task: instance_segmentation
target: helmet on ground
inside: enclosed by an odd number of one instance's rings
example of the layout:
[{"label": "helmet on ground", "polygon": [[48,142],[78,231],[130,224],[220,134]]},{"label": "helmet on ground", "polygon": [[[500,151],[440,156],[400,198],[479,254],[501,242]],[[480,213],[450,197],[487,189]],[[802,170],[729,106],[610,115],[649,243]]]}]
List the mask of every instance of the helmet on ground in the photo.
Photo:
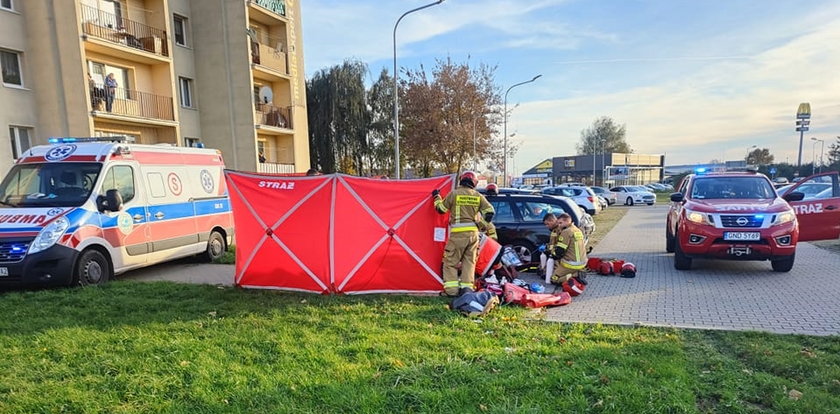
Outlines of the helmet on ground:
[{"label": "helmet on ground", "polygon": [[460,177],[460,184],[467,186],[471,188],[475,188],[477,184],[477,178],[474,172],[470,171],[465,171],[467,172],[462,173]]},{"label": "helmet on ground", "polygon": [[621,277],[630,278],[634,278],[636,275],[636,268],[634,264],[629,262],[624,264],[621,268]]},{"label": "helmet on ground", "polygon": [[534,282],[535,283],[531,283],[529,287],[531,292],[534,293],[544,293],[546,288],[542,285],[538,283]]},{"label": "helmet on ground", "polygon": [[599,274],[602,275],[610,275],[614,274],[614,272],[613,265],[611,261],[602,261],[599,265],[598,269],[597,269]]},{"label": "helmet on ground", "polygon": [[486,189],[486,193],[489,195],[497,195],[499,194],[498,190],[498,186],[494,183],[491,183],[487,185]]}]

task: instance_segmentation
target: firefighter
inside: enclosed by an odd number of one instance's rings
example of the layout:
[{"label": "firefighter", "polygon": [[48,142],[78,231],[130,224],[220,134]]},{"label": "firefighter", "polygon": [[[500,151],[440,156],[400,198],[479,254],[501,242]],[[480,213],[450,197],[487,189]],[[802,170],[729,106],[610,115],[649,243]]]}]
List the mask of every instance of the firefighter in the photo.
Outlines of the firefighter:
[{"label": "firefighter", "polygon": [[498,191],[498,187],[495,183],[491,183],[486,186],[485,192],[486,190],[486,195],[492,196],[496,196],[500,193]]},{"label": "firefighter", "polygon": [[479,231],[483,233],[490,238],[498,242],[498,237],[495,225],[490,221],[486,220],[478,214],[476,222]]},{"label": "firefighter", "polygon": [[[468,171],[461,175],[458,188],[451,192],[445,199],[441,198],[437,189],[432,191],[435,209],[441,214],[450,213],[450,236],[445,247],[443,267],[444,290],[448,296],[455,296],[471,290],[474,284],[475,265],[479,241],[478,226],[480,219],[491,222],[494,212],[493,208],[483,195],[474,190],[477,183],[475,173]],[[460,282],[457,267],[459,261],[461,263]]]},{"label": "firefighter", "polygon": [[553,233],[557,233],[554,243],[547,248],[547,254],[555,260],[554,270],[550,280],[552,284],[561,285],[577,274],[586,267],[587,255],[585,249],[585,241],[582,231],[573,224],[570,215],[566,213],[562,213],[557,216],[549,212],[544,218],[544,222],[547,226],[552,225],[551,229]]}]

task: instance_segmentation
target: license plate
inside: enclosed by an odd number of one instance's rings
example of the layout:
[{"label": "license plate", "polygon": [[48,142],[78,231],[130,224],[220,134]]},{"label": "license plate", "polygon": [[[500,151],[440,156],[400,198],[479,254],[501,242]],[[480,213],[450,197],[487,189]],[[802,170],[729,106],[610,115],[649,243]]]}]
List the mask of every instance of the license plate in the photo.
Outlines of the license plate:
[{"label": "license plate", "polygon": [[755,241],[760,240],[760,232],[724,232],[724,240],[731,241]]},{"label": "license plate", "polygon": [[7,276],[9,275],[8,270],[8,268],[4,267],[0,267],[0,277]]}]

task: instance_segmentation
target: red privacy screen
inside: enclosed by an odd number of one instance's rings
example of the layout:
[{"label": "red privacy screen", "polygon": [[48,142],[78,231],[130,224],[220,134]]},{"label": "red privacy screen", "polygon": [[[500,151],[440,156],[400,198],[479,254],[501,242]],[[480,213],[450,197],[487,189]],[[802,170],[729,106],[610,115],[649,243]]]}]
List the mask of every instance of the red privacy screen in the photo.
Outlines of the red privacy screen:
[{"label": "red privacy screen", "polygon": [[453,189],[454,175],[418,180],[381,180],[340,175],[289,177],[225,171],[234,216],[236,247],[236,284],[243,287],[279,289],[320,293],[366,293],[437,292],[442,289],[441,264],[446,235],[447,216],[435,213],[430,192],[439,188],[443,197]]}]

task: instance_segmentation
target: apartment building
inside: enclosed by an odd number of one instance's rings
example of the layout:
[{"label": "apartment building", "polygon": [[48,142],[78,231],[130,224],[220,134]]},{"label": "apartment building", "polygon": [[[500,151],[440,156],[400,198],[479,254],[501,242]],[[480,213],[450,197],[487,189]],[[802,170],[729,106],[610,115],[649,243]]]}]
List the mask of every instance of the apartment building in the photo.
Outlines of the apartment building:
[{"label": "apartment building", "polygon": [[100,136],[123,135],[145,144],[198,145],[221,150],[230,169],[276,173],[299,172],[309,169],[309,156],[300,4],[298,0],[0,0],[0,63],[3,69],[0,90],[0,136],[8,134],[8,144],[0,144],[0,166],[4,172],[29,146],[45,144],[50,136]]}]

